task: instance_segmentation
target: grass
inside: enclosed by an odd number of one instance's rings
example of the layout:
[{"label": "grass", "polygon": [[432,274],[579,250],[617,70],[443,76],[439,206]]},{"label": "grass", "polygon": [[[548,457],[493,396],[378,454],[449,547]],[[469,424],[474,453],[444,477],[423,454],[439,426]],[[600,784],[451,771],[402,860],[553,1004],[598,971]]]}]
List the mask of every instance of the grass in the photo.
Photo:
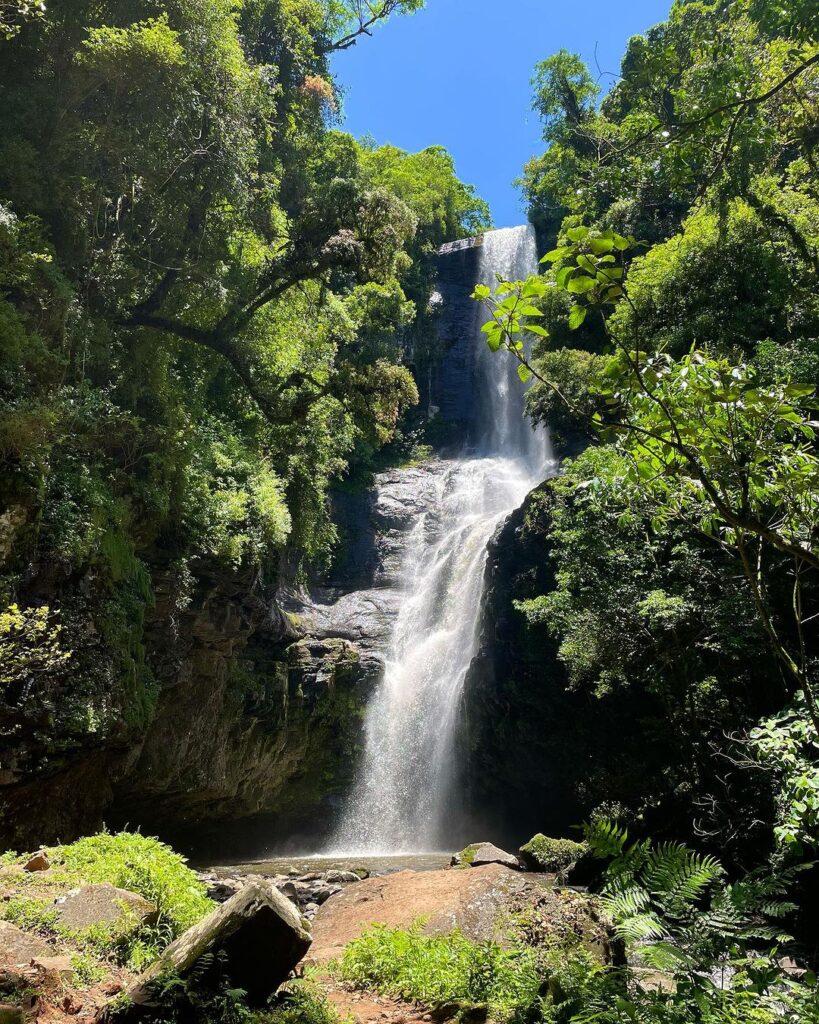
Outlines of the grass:
[{"label": "grass", "polygon": [[535,951],[517,945],[507,950],[492,942],[473,943],[457,930],[443,936],[428,936],[421,933],[420,922],[407,930],[374,926],[346,947],[336,969],[341,979],[359,988],[370,988],[402,999],[415,1001],[434,1007],[456,1004],[463,1010],[484,1006],[493,1020],[506,1021],[528,1019],[539,1003],[542,979]]},{"label": "grass", "polygon": [[[205,888],[180,855],[158,840],[133,833],[103,833],[47,850],[53,868],[47,874],[19,872],[14,878],[16,892],[0,904],[0,917],[24,929],[66,946],[79,958],[78,976],[88,978],[93,974],[89,965],[115,961],[139,973],[155,960],[171,940],[211,910],[215,904],[207,898]],[[61,925],[53,897],[75,886],[104,882],[140,894],[156,907],[159,916],[155,924],[146,927],[135,915],[126,913],[118,922],[96,924],[78,932]],[[7,857],[4,862],[6,866],[24,862],[25,858]]]}]

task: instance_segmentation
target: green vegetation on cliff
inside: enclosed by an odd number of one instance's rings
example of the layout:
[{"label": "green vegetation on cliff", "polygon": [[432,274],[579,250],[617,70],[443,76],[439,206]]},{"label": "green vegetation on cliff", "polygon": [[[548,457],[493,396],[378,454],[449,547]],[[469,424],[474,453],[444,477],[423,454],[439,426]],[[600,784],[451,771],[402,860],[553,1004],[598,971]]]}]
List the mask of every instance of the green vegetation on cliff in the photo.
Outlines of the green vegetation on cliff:
[{"label": "green vegetation on cliff", "polygon": [[[809,950],[817,932],[807,909],[816,893],[815,869],[795,885],[792,871],[811,864],[816,854],[819,722],[819,443],[816,414],[819,379],[819,184],[816,148],[818,57],[815,24],[800,11],[788,19],[774,5],[676,0],[665,23],[630,41],[619,80],[601,101],[597,82],[579,58],[562,50],[537,66],[534,103],[543,120],[546,152],[528,164],[522,182],[535,222],[548,241],[542,275],[475,291],[493,315],[485,328],[489,348],[517,361],[522,380],[534,379],[527,401],[533,420],[556,424],[556,438],[570,455],[562,474],[530,499],[526,528],[540,521],[540,558],[549,564],[549,586],[515,603],[534,635],[556,651],[568,690],[589,698],[588,714],[629,719],[628,746],[608,745],[613,764],[591,749],[581,785],[587,807],[605,803],[636,829],[690,838],[706,851],[730,857],[733,871],[772,871],[796,901],[786,909]],[[698,1009],[686,1004],[689,989],[678,982],[679,997],[631,1019],[774,1019],[777,999],[763,984],[731,1006],[716,992],[701,993]],[[776,975],[775,929],[757,941],[761,961]],[[680,955],[680,937],[666,921],[656,926],[673,956]],[[726,921],[716,944],[726,963],[735,955]],[[750,961],[735,964],[740,987],[756,976]],[[815,991],[804,989],[795,1019],[815,1004]],[[534,686],[550,686],[547,673],[526,668]],[[647,911],[642,897],[630,890],[631,911]]]},{"label": "green vegetation on cliff", "polygon": [[88,747],[122,746],[141,737],[155,712],[160,691],[150,626],[178,623],[213,585],[270,596],[281,569],[326,559],[337,537],[326,503],[329,485],[391,440],[402,414],[418,400],[407,358],[424,337],[436,247],[488,225],[488,208],[455,174],[452,159],[438,146],[414,154],[355,140],[335,128],[338,98],[329,63],[332,54],[366,38],[386,17],[419,9],[421,0],[366,5],[330,0],[116,0],[70,3],[2,5],[0,82],[0,599],[3,659],[1,760],[19,782],[64,766]]}]

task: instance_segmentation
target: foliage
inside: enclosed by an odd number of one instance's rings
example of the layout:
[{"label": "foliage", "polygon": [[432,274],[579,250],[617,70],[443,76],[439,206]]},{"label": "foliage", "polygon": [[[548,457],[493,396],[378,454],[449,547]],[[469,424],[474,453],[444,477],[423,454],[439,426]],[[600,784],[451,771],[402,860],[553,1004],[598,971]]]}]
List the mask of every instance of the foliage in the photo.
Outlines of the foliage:
[{"label": "foliage", "polygon": [[371,987],[403,999],[420,1001],[433,1007],[457,1002],[464,1009],[477,1005],[485,1006],[496,1020],[517,1019],[537,1003],[540,984],[533,952],[521,948],[506,950],[491,942],[473,943],[457,930],[443,936],[429,936],[422,933],[420,923],[405,931],[376,925],[346,947],[339,962],[338,973],[343,980],[358,987]]},{"label": "foliage", "polygon": [[184,858],[159,840],[128,832],[112,834],[104,832],[49,850],[53,864],[59,865],[69,878],[88,883],[103,882],[138,893],[151,902],[158,911],[157,930],[167,936],[168,941],[200,919],[213,907],[195,873],[186,866]]},{"label": "foliage", "polygon": [[42,18],[46,12],[45,0],[0,0],[0,38],[11,39],[20,32],[24,23],[35,18]]},{"label": "foliage", "polygon": [[60,642],[61,626],[55,622],[48,607],[20,609],[15,603],[0,612],[0,686],[21,688],[35,685],[41,677],[45,678],[64,667],[70,656],[70,652],[63,649]]},{"label": "foliage", "polygon": [[[815,393],[812,385],[777,383],[760,386],[753,369],[695,351],[680,359],[643,350],[643,324],[636,318],[625,336],[616,316],[604,322],[615,355],[592,389],[609,407],[606,415],[594,411],[587,419],[602,439],[613,439],[626,458],[625,477],[651,494],[656,503],[655,524],[684,521],[735,554],[746,576],[758,616],[774,652],[805,699],[815,726],[819,724],[813,677],[815,656],[805,642],[804,626],[809,616],[802,587],[802,573],[819,565],[819,464],[815,449],[815,424],[805,403]],[[580,225],[567,229],[564,244],[546,254],[544,262],[562,265],[554,277],[554,286],[575,296],[568,325],[578,328],[592,311],[600,313],[625,301],[634,310],[624,278],[624,267],[613,254],[630,250],[636,243],[611,230],[596,233]],[[500,282],[493,295],[481,285],[474,296],[488,303],[492,316],[484,327],[490,350],[507,349],[517,360],[522,380],[534,375],[571,410],[582,415],[556,383],[530,364],[523,336],[530,333],[543,344],[549,333],[535,320],[543,314],[534,303],[549,287],[548,281],[538,276],[523,282]],[[791,651],[770,611],[769,584],[762,567],[768,551],[775,557],[795,560],[793,608],[796,651]]]},{"label": "foliage", "polygon": [[288,982],[279,990],[276,1003],[269,1014],[264,1016],[265,1024],[321,1024],[339,1024],[340,1017],[338,1012],[322,993],[315,980],[308,970],[304,977]]},{"label": "foliage", "polygon": [[819,745],[815,729],[802,702],[762,721],[750,734],[749,743],[753,755],[776,778],[777,806],[777,821],[773,830],[780,854],[791,859],[816,850],[819,832]]},{"label": "foliage", "polygon": [[[421,0],[386,0],[377,4],[327,0],[175,0],[159,8],[147,0],[57,3],[2,42],[0,89],[0,484],[5,512],[0,526],[2,607],[50,608],[49,629],[60,619],[60,648],[73,654],[47,686],[0,689],[10,725],[3,753],[23,775],[61,767],[77,753],[136,738],[152,719],[158,688],[147,643],[157,579],[171,599],[166,621],[177,624],[204,579],[237,577],[237,591],[256,585],[272,593],[282,571],[295,576],[328,559],[337,540],[328,499],[330,487],[390,443],[419,394],[407,363],[414,333],[428,339],[427,309],[437,245],[488,224],[486,205],[457,177],[452,159],[440,146],[416,154],[360,143],[334,128],[338,95],[330,67],[331,53],[364,39],[389,16],[417,11]],[[33,13],[39,5],[13,3],[14,12]]]}]

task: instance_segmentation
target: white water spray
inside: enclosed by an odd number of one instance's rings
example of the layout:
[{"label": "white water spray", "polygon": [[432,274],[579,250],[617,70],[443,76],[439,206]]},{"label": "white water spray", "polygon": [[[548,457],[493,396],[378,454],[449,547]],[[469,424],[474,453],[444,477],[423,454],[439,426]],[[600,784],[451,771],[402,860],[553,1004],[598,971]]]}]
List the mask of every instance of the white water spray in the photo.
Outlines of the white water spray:
[{"label": "white water spray", "polygon": [[[521,504],[529,490],[548,474],[551,461],[545,433],[533,430],[523,415],[523,388],[517,376],[516,363],[508,353],[491,354],[479,329],[482,320],[476,315],[478,427],[475,453],[446,463],[431,510],[421,515],[407,536],[402,562],[402,601],[394,625],[383,677],[366,711],[365,748],[356,783],[330,847],[334,853],[371,854],[418,852],[447,847],[448,825],[461,805],[453,786],[457,775],[454,759],[455,727],[463,684],[477,645],[477,631],[488,542],[499,523]],[[494,287],[496,273],[514,281],[537,271],[537,256],[533,228],[522,227],[486,233],[480,251],[480,279]]]}]

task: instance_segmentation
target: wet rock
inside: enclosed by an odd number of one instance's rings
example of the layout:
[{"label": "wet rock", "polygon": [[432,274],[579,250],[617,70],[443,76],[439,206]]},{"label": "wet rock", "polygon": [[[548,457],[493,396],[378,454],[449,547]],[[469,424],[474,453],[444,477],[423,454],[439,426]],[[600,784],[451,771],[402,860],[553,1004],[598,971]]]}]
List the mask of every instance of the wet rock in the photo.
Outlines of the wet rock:
[{"label": "wet rock", "polygon": [[500,864],[512,869],[520,869],[520,864],[517,858],[491,843],[485,842],[471,844],[452,857],[451,865],[457,867],[480,867],[489,864]]},{"label": "wet rock", "polygon": [[343,886],[325,883],[314,888],[312,892],[313,901],[318,904],[324,904],[329,898],[342,890]]},{"label": "wet rock", "polygon": [[109,883],[100,883],[80,887],[55,900],[55,906],[58,912],[60,924],[72,930],[80,931],[97,924],[131,924],[138,925],[155,923],[158,915],[156,907],[140,895],[114,886]]},{"label": "wet rock", "polygon": [[[233,985],[246,991],[248,1004],[262,1007],[303,957],[311,945],[311,938],[298,911],[270,882],[254,882],[247,885],[238,893],[172,942],[160,957],[126,993],[133,1007],[127,1016],[131,1019],[147,1016],[160,1005],[156,980],[170,971],[185,979],[203,955],[219,951],[226,961],[226,970]],[[205,971],[200,978],[197,973],[197,985],[207,986],[208,979]]]},{"label": "wet rock", "polygon": [[31,857],[24,866],[23,870],[27,872],[36,872],[48,870],[50,867],[50,861],[45,851],[40,850]]},{"label": "wet rock", "polygon": [[224,878],[205,883],[208,885],[207,892],[208,897],[219,903],[225,902],[239,891],[242,887],[244,883],[242,880],[230,878]]},{"label": "wet rock", "polygon": [[25,964],[38,957],[50,957],[54,951],[52,947],[42,939],[30,933],[26,932],[14,925],[4,921],[0,921],[0,964],[6,965]]}]

